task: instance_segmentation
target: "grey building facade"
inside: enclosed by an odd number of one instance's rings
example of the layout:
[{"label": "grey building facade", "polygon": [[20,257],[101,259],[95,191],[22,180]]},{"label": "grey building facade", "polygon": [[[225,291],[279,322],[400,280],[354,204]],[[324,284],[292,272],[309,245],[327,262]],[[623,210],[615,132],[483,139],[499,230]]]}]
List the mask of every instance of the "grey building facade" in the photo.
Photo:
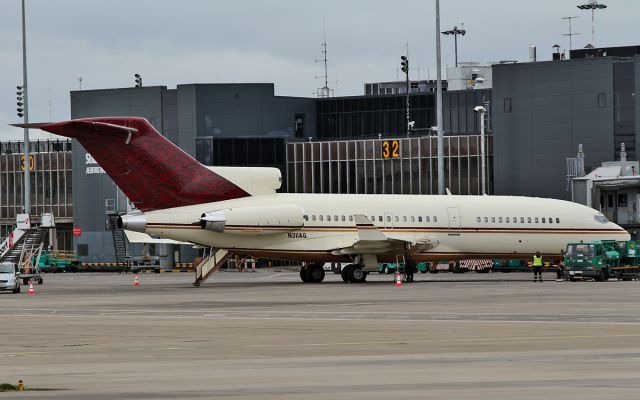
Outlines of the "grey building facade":
[{"label": "grey building facade", "polygon": [[618,159],[621,142],[626,144],[629,159],[635,160],[638,142],[639,122],[636,117],[640,105],[636,100],[639,78],[638,56],[624,58],[612,57],[515,64],[494,65],[493,75],[492,110],[494,137],[494,181],[496,194],[537,196],[571,200],[567,178],[566,158],[575,157],[579,144],[583,144],[585,155],[585,167],[588,172],[603,162]]}]

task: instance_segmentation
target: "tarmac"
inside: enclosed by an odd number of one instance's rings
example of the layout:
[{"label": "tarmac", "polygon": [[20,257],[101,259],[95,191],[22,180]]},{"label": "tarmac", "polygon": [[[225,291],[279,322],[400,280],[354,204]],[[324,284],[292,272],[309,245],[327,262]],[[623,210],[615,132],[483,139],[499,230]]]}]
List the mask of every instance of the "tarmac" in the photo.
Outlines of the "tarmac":
[{"label": "tarmac", "polygon": [[303,284],[296,273],[264,270],[255,273],[218,272],[200,288],[192,287],[193,274],[140,274],[140,287],[134,287],[132,274],[46,274],[44,284],[35,286],[37,293],[31,297],[24,286],[21,294],[0,293],[0,383],[15,383],[21,378],[29,391],[0,393],[0,399],[381,399],[637,399],[640,387],[640,282],[555,282],[549,272],[542,283],[534,283],[528,273],[416,274],[416,282],[395,288],[392,275],[370,275],[367,284],[347,284],[330,272],[323,284]]}]

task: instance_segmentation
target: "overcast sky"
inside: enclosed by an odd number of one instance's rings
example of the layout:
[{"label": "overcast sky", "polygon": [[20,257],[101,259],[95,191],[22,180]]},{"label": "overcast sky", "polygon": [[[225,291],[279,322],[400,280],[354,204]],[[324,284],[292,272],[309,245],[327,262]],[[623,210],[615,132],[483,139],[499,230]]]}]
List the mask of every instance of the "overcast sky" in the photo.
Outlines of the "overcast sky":
[{"label": "overcast sky", "polygon": [[[145,85],[165,85],[171,88],[183,83],[241,82],[274,82],[276,95],[311,96],[322,83],[316,76],[324,74],[321,65],[313,62],[322,57],[323,25],[326,31],[330,85],[338,96],[363,94],[363,82],[395,80],[399,61],[408,41],[413,79],[435,78],[435,0],[408,0],[397,2],[386,0],[264,0],[26,0],[30,120],[34,122],[69,119],[69,91],[79,89],[78,77],[82,77],[82,89],[91,89],[133,86],[133,73],[141,73]],[[539,60],[550,59],[554,43],[568,49],[568,25],[562,16],[581,16],[573,22],[575,49],[591,42],[591,14],[575,7],[583,1],[565,0],[441,0],[442,31],[463,23],[468,35],[459,38],[459,60],[485,62],[504,60],[528,60],[528,45],[537,44]],[[0,0],[0,140],[22,138],[22,130],[6,126],[16,121],[15,87],[22,82],[21,0]],[[640,45],[639,2],[635,0],[604,0],[609,8],[596,14],[596,46]],[[453,38],[443,37],[443,65],[454,63]]]}]

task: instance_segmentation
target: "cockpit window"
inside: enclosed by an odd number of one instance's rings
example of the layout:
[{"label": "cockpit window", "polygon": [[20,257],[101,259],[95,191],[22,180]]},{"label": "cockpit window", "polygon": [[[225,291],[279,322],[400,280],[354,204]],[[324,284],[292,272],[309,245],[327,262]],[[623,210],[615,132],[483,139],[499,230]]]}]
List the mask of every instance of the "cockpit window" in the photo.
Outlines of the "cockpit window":
[{"label": "cockpit window", "polygon": [[608,223],[609,222],[607,218],[603,215],[601,214],[597,214],[599,215],[595,215],[594,218],[597,222],[604,224]]}]

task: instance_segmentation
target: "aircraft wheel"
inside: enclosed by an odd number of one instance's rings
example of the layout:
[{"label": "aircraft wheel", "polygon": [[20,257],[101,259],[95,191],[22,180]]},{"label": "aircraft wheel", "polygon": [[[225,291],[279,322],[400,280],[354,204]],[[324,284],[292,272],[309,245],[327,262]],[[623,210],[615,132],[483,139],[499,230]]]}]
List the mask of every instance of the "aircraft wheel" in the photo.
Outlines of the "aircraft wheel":
[{"label": "aircraft wheel", "polygon": [[350,264],[341,269],[341,276],[344,282],[347,283],[351,281],[351,272],[354,267],[352,264]]},{"label": "aircraft wheel", "polygon": [[308,274],[309,270],[307,266],[303,266],[300,270],[300,277],[302,281],[306,283],[310,282]]},{"label": "aircraft wheel", "polygon": [[353,283],[362,283],[366,281],[366,277],[367,275],[365,271],[360,267],[353,267],[350,272],[350,281]]},{"label": "aircraft wheel", "polygon": [[308,282],[313,283],[321,283],[323,280],[325,276],[325,272],[321,265],[315,264],[311,265],[310,265],[307,271],[307,276]]}]

